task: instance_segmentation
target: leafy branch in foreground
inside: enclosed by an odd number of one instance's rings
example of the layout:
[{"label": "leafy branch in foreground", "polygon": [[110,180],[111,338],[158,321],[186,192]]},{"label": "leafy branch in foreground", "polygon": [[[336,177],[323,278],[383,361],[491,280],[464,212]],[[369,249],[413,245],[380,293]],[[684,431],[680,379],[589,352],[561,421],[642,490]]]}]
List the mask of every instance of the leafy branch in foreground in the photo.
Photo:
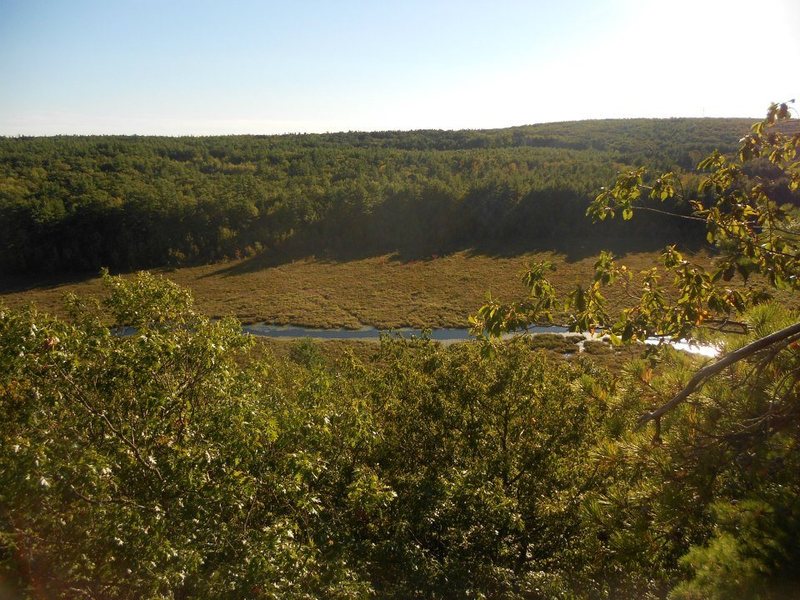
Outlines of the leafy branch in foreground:
[{"label": "leafy branch in foreground", "polygon": [[[701,329],[730,333],[747,333],[748,326],[743,316],[747,310],[764,299],[765,294],[746,287],[752,276],[758,276],[774,289],[800,290],[800,220],[797,207],[800,184],[800,129],[792,130],[788,103],[770,105],[765,119],[755,124],[748,135],[741,139],[737,154],[731,158],[716,151],[698,164],[700,179],[695,192],[688,193],[683,182],[688,179],[672,171],[652,178],[644,167],[620,174],[612,187],[602,189],[586,212],[596,221],[620,216],[629,221],[637,210],[655,210],[674,217],[705,222],[708,242],[718,251],[711,269],[689,260],[672,245],[663,252],[661,266],[636,274],[623,265],[618,265],[610,253],[601,253],[596,263],[594,279],[588,287],[579,286],[565,299],[566,324],[571,331],[606,331],[614,342],[631,342],[655,336],[679,339],[693,336]],[[493,302],[481,308],[470,321],[474,332],[486,342],[539,321],[551,322],[558,296],[546,277],[547,265],[533,265],[524,278],[529,294],[524,300],[504,305]],[[792,342],[800,329],[800,323],[764,336],[697,373],[686,386],[661,407],[641,417],[643,421],[655,419],[683,401],[708,378],[736,362],[765,355],[769,358]],[[602,292],[609,285],[622,285],[630,301],[627,307],[612,316]],[[662,202],[670,199],[690,205],[693,213],[685,215],[641,205],[645,200]],[[671,277],[671,289],[661,282]]]}]

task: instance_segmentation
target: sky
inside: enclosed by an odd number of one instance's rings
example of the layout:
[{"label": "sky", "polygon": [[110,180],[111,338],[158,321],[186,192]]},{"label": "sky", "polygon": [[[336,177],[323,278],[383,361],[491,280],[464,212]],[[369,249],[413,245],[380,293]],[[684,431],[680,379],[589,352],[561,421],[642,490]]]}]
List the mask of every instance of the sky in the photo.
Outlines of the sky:
[{"label": "sky", "polygon": [[351,0],[0,0],[0,135],[109,134],[188,135],[346,131],[351,130],[474,129],[592,118],[762,116],[769,102],[800,98],[800,0],[520,0]]}]

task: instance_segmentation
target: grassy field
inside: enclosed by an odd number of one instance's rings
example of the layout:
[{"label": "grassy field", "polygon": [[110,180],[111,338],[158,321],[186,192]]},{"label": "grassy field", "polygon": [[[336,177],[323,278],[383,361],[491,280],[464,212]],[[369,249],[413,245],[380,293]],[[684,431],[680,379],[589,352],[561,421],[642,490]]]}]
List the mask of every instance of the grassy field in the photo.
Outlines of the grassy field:
[{"label": "grassy field", "polygon": [[[467,317],[485,301],[487,292],[500,299],[509,300],[525,294],[519,278],[529,261],[550,260],[559,266],[551,278],[563,293],[591,280],[594,256],[572,260],[552,252],[530,253],[513,256],[492,256],[465,251],[426,260],[400,260],[390,255],[343,261],[310,258],[265,264],[243,261],[159,271],[177,283],[193,290],[199,310],[216,317],[232,315],[244,322],[263,322],[319,327],[360,327],[367,324],[379,328],[465,326]],[[85,296],[102,294],[99,277],[76,281],[7,280],[0,287],[0,302],[12,307],[31,302],[47,312],[59,313],[64,293],[72,292]],[[651,266],[657,258],[657,253],[633,253],[624,257],[624,262],[636,270]],[[608,294],[611,301],[620,300],[621,290],[611,289]]]}]

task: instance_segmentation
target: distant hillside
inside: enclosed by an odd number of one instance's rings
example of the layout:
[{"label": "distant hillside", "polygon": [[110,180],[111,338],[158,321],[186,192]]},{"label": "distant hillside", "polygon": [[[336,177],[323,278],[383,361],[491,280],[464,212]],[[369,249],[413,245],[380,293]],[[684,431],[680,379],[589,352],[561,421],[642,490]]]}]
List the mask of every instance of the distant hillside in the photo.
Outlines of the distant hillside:
[{"label": "distant hillside", "polygon": [[[616,229],[590,230],[582,216],[588,200],[624,166],[648,165],[657,169],[690,168],[712,148],[730,152],[752,123],[746,119],[635,119],[552,123],[491,130],[388,132],[216,137],[64,136],[40,138],[0,138],[0,272],[96,271],[101,265],[121,269],[203,262],[270,251],[289,244],[297,251],[365,254],[395,250],[421,255],[488,243],[544,247],[593,235],[616,236]],[[654,220],[638,222],[633,243],[694,236],[676,223]]]},{"label": "distant hillside", "polygon": [[543,147],[607,151],[628,162],[644,156],[654,157],[665,164],[690,167],[694,164],[689,162],[692,154],[703,154],[716,148],[725,151],[733,150],[739,138],[749,131],[753,119],[717,118],[698,119],[675,118],[671,119],[617,119],[573,121],[520,126],[502,129],[445,131],[441,130],[422,130],[407,132],[394,131],[361,133],[357,132],[301,136],[312,138],[316,144],[427,150],[457,150],[483,148]]}]

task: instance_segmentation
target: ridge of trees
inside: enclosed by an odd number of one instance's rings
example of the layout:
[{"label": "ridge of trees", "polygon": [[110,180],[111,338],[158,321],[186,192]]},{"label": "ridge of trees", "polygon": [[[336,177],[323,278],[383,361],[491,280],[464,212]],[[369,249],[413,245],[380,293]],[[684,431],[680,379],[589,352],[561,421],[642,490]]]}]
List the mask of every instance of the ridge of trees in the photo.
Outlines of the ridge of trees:
[{"label": "ridge of trees", "polygon": [[[703,151],[716,147],[729,152],[747,128],[744,119],[636,119],[545,124],[488,131],[428,131],[179,138],[124,136],[0,138],[0,272],[96,271],[102,266],[125,269],[196,263],[253,255],[289,245],[307,252],[384,252],[398,250],[422,255],[485,243],[517,241],[543,245],[559,240],[597,239],[621,235],[614,224],[604,229],[592,228],[581,218],[594,190],[625,165],[680,169],[694,164]],[[630,237],[633,245],[681,236],[697,240],[699,231],[654,215]]]}]

